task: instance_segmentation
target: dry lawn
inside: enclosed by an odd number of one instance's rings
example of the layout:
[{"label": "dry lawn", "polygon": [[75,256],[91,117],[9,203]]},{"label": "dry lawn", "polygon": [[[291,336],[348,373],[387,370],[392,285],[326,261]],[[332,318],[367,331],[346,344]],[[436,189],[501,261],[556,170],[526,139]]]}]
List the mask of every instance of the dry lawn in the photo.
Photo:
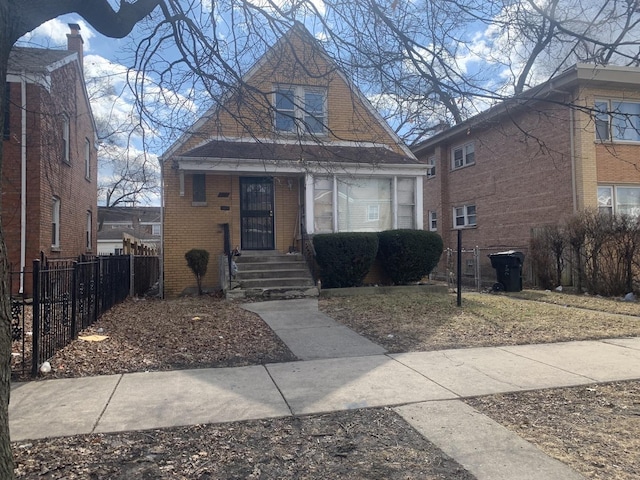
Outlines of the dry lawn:
[{"label": "dry lawn", "polygon": [[[77,436],[13,444],[18,478],[57,479],[250,479],[318,479],[322,478],[472,480],[472,476],[417,433],[390,409],[368,409],[323,415],[112,434]],[[546,292],[523,292],[498,295],[465,293],[462,308],[455,307],[455,295],[397,295],[320,299],[320,309],[393,352],[590,339],[640,335],[640,304]],[[124,302],[82,334],[107,336],[102,342],[77,341],[51,358],[53,372],[46,378],[125,373],[136,371],[243,365],[295,360],[290,351],[257,316],[221,299],[206,297],[167,301],[149,300]],[[636,480],[640,467],[640,381],[490,396],[467,400],[472,405],[591,479]]]},{"label": "dry lawn", "polygon": [[640,304],[592,297],[581,297],[549,292],[524,292],[520,294],[499,294],[464,293],[461,308],[457,307],[455,295],[420,294],[378,295],[321,299],[320,308],[324,312],[394,353],[410,351],[423,351],[456,348],[542,343],[634,336],[640,336]]}]

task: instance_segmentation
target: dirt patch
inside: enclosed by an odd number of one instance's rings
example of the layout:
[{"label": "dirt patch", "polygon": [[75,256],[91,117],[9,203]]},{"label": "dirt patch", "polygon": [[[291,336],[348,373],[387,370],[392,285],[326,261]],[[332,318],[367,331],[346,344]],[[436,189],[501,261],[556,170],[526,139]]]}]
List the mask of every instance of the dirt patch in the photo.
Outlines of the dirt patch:
[{"label": "dirt patch", "polygon": [[213,425],[198,425],[190,427],[115,434],[103,434],[50,439],[14,445],[17,477],[47,479],[105,479],[120,480],[143,479],[357,479],[406,479],[474,480],[472,476],[407,425],[401,418],[389,409],[340,412],[335,414]]},{"label": "dirt patch", "polygon": [[52,371],[46,378],[61,378],[176,369],[251,365],[296,360],[294,356],[286,346],[258,316],[241,308],[238,304],[227,302],[219,298],[204,296],[172,300],[130,299],[116,306],[101,316],[98,322],[81,332],[81,337],[93,335],[108,337],[102,342],[77,340],[54,355],[50,360]]}]

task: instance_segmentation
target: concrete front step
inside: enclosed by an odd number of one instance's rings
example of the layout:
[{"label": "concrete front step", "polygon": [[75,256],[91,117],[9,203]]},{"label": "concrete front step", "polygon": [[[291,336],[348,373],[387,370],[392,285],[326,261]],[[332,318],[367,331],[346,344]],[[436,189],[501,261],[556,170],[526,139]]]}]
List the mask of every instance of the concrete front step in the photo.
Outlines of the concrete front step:
[{"label": "concrete front step", "polygon": [[274,286],[273,287],[255,288],[238,288],[227,291],[226,297],[232,300],[236,299],[251,298],[270,300],[293,299],[298,298],[319,297],[319,292],[316,286]]},{"label": "concrete front step", "polygon": [[288,255],[286,254],[277,254],[261,255],[253,253],[248,254],[242,253],[240,256],[234,257],[237,264],[252,263],[297,263],[295,262],[305,263],[304,259],[301,255],[295,254]]},{"label": "concrete front step", "polygon": [[236,280],[240,281],[267,278],[283,278],[308,277],[309,275],[307,268],[285,269],[265,269],[246,270],[240,267],[236,275]]},{"label": "concrete front step", "polygon": [[241,298],[284,299],[293,298],[316,297],[319,293],[315,286],[304,257],[299,254],[284,254],[274,251],[243,251],[241,255],[234,258],[238,271],[232,282],[232,288],[227,290],[227,298],[233,299]]},{"label": "concrete front step", "polygon": [[244,289],[255,288],[271,288],[280,286],[285,287],[296,286],[300,286],[308,288],[314,286],[313,280],[309,276],[305,277],[298,277],[284,278],[278,277],[241,280],[236,279],[240,285],[240,287]]}]

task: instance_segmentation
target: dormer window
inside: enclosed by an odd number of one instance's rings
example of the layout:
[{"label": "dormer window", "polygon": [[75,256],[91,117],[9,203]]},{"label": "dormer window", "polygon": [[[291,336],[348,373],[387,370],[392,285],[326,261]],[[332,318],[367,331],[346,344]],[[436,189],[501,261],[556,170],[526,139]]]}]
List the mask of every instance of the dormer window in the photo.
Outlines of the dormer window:
[{"label": "dormer window", "polygon": [[275,130],[280,133],[324,135],[326,131],[326,90],[321,88],[297,86],[278,86],[275,92]]}]

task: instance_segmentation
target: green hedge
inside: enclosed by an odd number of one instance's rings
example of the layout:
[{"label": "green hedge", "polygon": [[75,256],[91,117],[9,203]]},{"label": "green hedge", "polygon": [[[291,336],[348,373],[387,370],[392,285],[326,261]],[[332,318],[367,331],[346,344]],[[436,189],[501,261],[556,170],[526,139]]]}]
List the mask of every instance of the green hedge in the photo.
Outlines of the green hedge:
[{"label": "green hedge", "polygon": [[432,271],[438,263],[443,250],[443,242],[441,237],[433,232],[418,230],[399,229],[380,232],[378,235],[379,241],[378,257],[383,269],[392,282],[399,285],[418,281]]},{"label": "green hedge", "polygon": [[375,259],[378,248],[378,237],[376,233],[337,233],[316,235],[312,238],[316,254],[316,260],[320,268],[321,273],[322,287],[333,288],[361,286],[364,279]]}]

